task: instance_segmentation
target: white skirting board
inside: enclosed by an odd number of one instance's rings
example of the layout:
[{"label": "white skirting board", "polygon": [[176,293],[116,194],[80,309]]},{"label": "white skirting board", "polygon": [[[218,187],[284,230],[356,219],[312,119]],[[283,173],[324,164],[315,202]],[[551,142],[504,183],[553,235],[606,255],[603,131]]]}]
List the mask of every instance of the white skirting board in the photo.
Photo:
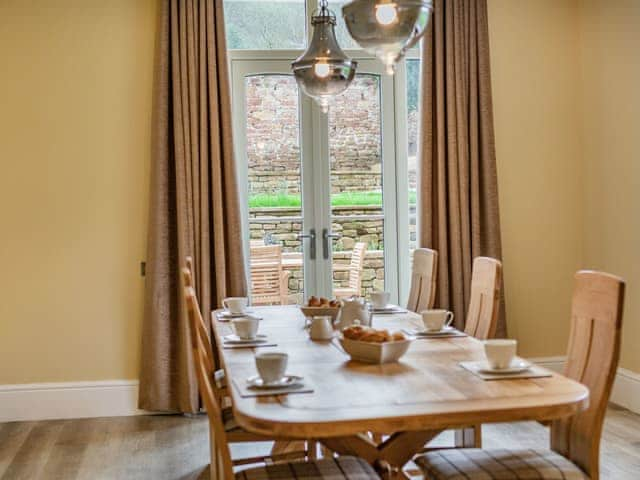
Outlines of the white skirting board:
[{"label": "white skirting board", "polygon": [[[137,415],[151,413],[137,408],[138,392],[138,380],[108,380],[106,381],[50,383],[7,385],[0,385],[0,422],[57,419]],[[611,401],[636,413],[640,413],[640,374],[619,368]],[[565,357],[544,357],[529,359],[536,363],[557,372],[561,372],[565,361]]]},{"label": "white skirting board", "polygon": [[46,383],[7,385],[0,385],[0,422],[54,419],[81,418],[115,416],[128,416],[149,413],[137,408],[138,394],[138,380],[107,380],[105,381]]}]

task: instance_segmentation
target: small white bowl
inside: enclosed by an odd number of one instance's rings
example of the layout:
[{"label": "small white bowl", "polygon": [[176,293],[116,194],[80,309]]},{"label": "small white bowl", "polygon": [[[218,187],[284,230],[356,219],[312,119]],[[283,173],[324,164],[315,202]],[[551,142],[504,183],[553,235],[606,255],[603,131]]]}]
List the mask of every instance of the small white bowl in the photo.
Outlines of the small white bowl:
[{"label": "small white bowl", "polygon": [[394,341],[382,343],[376,343],[353,340],[340,336],[339,340],[344,350],[350,355],[351,359],[366,363],[380,364],[396,362],[406,353],[413,339],[409,338],[405,340]]}]

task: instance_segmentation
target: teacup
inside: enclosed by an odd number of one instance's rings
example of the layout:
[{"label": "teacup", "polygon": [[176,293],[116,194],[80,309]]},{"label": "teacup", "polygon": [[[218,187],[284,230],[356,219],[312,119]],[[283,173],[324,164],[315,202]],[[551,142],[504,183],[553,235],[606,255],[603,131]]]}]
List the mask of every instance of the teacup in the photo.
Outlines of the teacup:
[{"label": "teacup", "polygon": [[251,316],[246,316],[232,319],[232,325],[234,330],[236,334],[240,339],[247,340],[252,340],[256,338],[257,333],[259,325],[259,319],[255,317]]},{"label": "teacup", "polygon": [[386,307],[389,301],[390,297],[390,292],[381,292],[379,291],[371,293],[371,302],[374,309],[382,309]]},{"label": "teacup", "polygon": [[272,383],[281,380],[284,376],[286,371],[288,360],[288,354],[280,352],[260,352],[255,355],[255,361],[257,370],[264,383]]},{"label": "teacup", "polygon": [[510,339],[492,339],[484,341],[484,350],[489,366],[494,369],[503,369],[507,368],[511,365],[512,361],[516,354],[517,348],[517,341]]},{"label": "teacup", "polygon": [[244,313],[247,307],[248,303],[248,298],[244,297],[229,297],[231,298],[226,298],[222,301],[224,308],[232,314],[239,314]]},{"label": "teacup", "polygon": [[427,331],[441,331],[445,327],[450,326],[453,321],[454,316],[453,312],[442,309],[434,309],[430,310],[425,310],[420,313],[424,326]]}]

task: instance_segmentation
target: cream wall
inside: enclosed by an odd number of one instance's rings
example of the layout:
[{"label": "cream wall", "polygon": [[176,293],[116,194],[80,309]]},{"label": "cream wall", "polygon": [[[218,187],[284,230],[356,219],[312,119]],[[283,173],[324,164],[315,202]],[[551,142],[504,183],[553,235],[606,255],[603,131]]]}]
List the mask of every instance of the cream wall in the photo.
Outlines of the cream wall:
[{"label": "cream wall", "polygon": [[0,384],[58,381],[137,378],[143,283],[139,273],[139,261],[144,258],[150,145],[150,119],[155,16],[155,0],[4,0],[0,2],[0,236]]},{"label": "cream wall", "polygon": [[496,145],[498,166],[505,286],[509,335],[519,338],[521,354],[535,357],[561,355],[566,349],[573,272],[582,266],[582,170],[577,120],[578,90],[576,11],[575,2],[551,0],[489,0],[489,23]]},{"label": "cream wall", "polygon": [[[156,0],[57,0],[5,0],[0,3],[0,256],[0,383],[16,383],[137,378],[143,282],[139,274],[139,261],[144,258],[148,179],[153,52]],[[638,8],[623,10],[623,0],[608,3],[548,0],[489,0],[494,102],[509,329],[521,342],[523,354],[530,356],[563,355],[566,346],[572,273],[583,265],[619,272],[630,280],[623,366],[640,371],[640,358],[630,342],[638,337],[636,289],[640,259],[635,258],[640,228],[634,206],[639,204],[638,183],[638,94],[631,88],[639,83],[638,62],[632,65],[631,21],[638,25]]]},{"label": "cream wall", "polygon": [[580,30],[582,150],[585,175],[584,191],[585,219],[583,234],[585,241],[585,266],[617,273],[627,280],[626,305],[623,331],[622,366],[640,373],[640,350],[637,344],[640,337],[640,3],[636,0],[619,0],[607,2],[589,0],[581,2]]}]

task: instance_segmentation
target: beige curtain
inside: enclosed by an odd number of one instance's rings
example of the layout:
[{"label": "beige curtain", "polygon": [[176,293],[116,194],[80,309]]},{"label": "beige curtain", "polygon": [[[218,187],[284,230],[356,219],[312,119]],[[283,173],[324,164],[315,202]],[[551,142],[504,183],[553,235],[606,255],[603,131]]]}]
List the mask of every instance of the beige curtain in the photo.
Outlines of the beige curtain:
[{"label": "beige curtain", "polygon": [[[431,24],[422,44],[421,137],[419,147],[419,165],[418,234],[420,246],[432,248],[439,252],[438,281],[436,304],[443,308],[450,308],[455,312],[457,325],[462,328],[469,302],[472,262],[474,257],[484,255],[501,259],[501,248],[491,88],[487,7],[486,0],[435,0]],[[503,307],[496,334],[503,336],[506,332]]]},{"label": "beige curtain", "polygon": [[142,337],[142,365],[138,406],[146,410],[193,412],[198,410],[197,386],[191,361],[188,326],[185,309],[180,296],[181,281],[179,272],[187,255],[193,255],[197,291],[203,312],[209,312],[227,296],[243,296],[247,293],[242,250],[240,213],[232,141],[229,74],[227,61],[222,2],[217,0],[162,0],[156,60],[156,82],[154,95],[153,146],[145,309]]}]

